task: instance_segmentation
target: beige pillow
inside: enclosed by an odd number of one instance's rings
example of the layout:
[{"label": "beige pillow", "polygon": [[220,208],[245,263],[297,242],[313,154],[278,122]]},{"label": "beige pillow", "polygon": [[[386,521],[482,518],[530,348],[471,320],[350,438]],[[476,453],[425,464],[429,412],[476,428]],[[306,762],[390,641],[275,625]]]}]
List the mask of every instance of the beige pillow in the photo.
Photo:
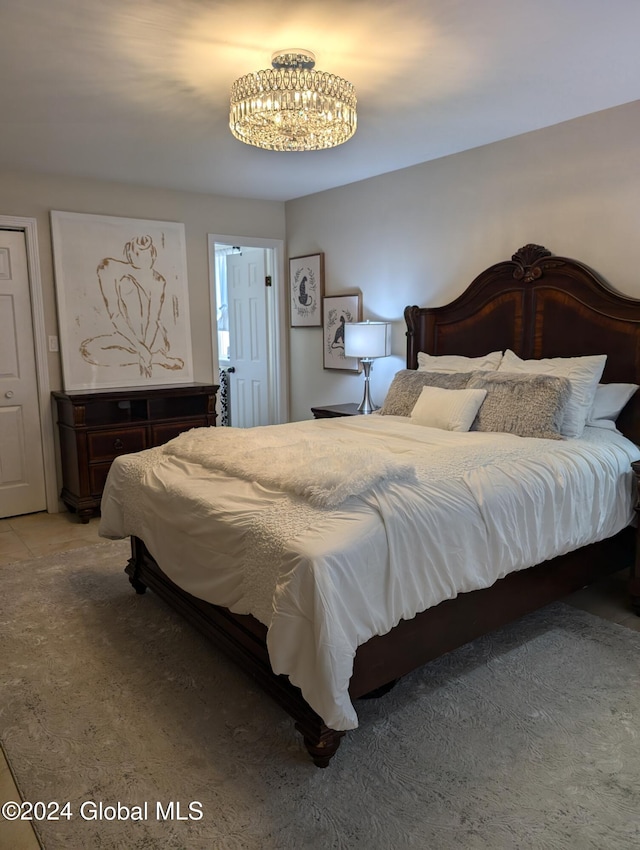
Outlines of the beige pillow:
[{"label": "beige pillow", "polygon": [[411,423],[452,431],[468,432],[488,392],[483,389],[446,389],[434,386],[424,386],[411,414]]},{"label": "beige pillow", "polygon": [[381,415],[396,415],[408,417],[410,416],[424,386],[436,386],[448,389],[464,389],[472,373],[443,373],[421,372],[414,370],[400,370],[394,377],[380,411]]},{"label": "beige pillow", "polygon": [[571,386],[571,397],[567,404],[560,431],[563,435],[573,437],[581,436],[594,401],[596,389],[606,364],[606,355],[599,355],[572,357],[545,358],[537,360],[522,360],[512,350],[507,350],[499,367],[498,372],[540,374],[567,378]]},{"label": "beige pillow", "polygon": [[489,371],[498,369],[503,356],[502,351],[495,351],[484,356],[475,358],[458,355],[432,355],[422,352],[418,352],[418,371],[445,372],[456,372]]},{"label": "beige pillow", "polygon": [[519,436],[552,439],[562,439],[560,428],[571,393],[571,386],[567,378],[541,374],[523,374],[498,372],[478,372],[471,376],[467,387],[487,390],[487,395],[472,426],[472,430],[511,433]]}]

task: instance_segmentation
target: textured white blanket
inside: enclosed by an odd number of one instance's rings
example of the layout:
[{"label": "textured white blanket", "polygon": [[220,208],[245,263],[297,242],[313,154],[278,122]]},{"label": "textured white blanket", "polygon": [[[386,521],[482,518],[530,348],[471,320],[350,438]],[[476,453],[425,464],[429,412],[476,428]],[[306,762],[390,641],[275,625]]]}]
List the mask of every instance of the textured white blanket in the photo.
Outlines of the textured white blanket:
[{"label": "textured white blanket", "polygon": [[360,437],[348,433],[343,436],[321,432],[310,436],[279,426],[266,426],[252,429],[228,428],[197,428],[182,434],[164,446],[163,452],[172,457],[198,463],[208,469],[219,470],[234,476],[302,497],[315,507],[336,507],[350,497],[361,495],[377,485],[389,481],[409,481],[415,478],[414,465],[371,446],[364,448]]},{"label": "textured white blanket", "polygon": [[[504,434],[444,432],[394,417],[371,416],[308,421],[239,433],[237,429],[206,429],[206,436],[195,431],[167,446],[117,458],[112,465],[102,499],[101,535],[112,538],[134,533],[143,539],[166,574],[189,593],[240,614],[251,613],[268,627],[267,647],[274,672],[287,675],[330,728],[353,729],[358,721],[348,690],[356,648],[375,634],[384,634],[400,621],[459,593],[486,587],[511,570],[522,568],[616,533],[633,518],[630,461],[638,458],[638,449],[615,432],[592,428],[582,439],[563,441],[525,439]],[[291,492],[254,486],[259,474],[273,481],[286,477],[277,459],[295,445],[310,452],[302,465],[313,486],[316,482],[313,467],[327,444],[336,449],[342,466],[359,473],[354,459],[365,446],[367,457],[384,452],[393,472],[409,464],[416,478],[376,486],[337,509],[317,507]],[[233,451],[240,466],[243,452],[256,452],[264,471],[251,471],[245,479],[221,471]],[[177,454],[195,452],[200,441],[210,446],[191,463]],[[331,488],[322,469],[323,487]]]}]

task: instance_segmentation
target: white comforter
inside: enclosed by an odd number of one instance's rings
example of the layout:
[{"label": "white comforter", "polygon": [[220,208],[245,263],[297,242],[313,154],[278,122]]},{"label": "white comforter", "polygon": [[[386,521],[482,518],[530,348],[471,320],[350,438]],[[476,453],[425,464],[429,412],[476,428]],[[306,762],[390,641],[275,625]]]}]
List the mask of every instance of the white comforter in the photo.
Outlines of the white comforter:
[{"label": "white comforter", "polygon": [[[638,448],[616,432],[588,427],[583,438],[561,441],[526,439],[504,434],[448,432],[411,424],[406,418],[372,416],[318,420],[251,430],[250,442],[260,433],[270,446],[255,482],[243,466],[242,450],[225,462],[236,429],[199,429],[162,447],[115,460],[102,497],[100,535],[111,538],[135,535],[143,539],[162,570],[189,593],[240,613],[251,613],[268,626],[267,644],[274,672],[286,674],[331,729],[344,730],[357,727],[357,717],[347,691],[357,647],[375,634],[384,634],[400,621],[459,593],[488,586],[504,575],[617,533],[633,520],[631,460],[640,458]],[[352,495],[335,507],[335,492],[329,502],[309,500],[300,476],[284,469],[281,433],[297,448],[317,446],[317,457],[306,464],[312,480],[323,481],[318,462],[331,442],[342,449],[346,475],[353,479]],[[363,448],[384,462],[385,475],[371,478],[368,464],[362,464]],[[324,477],[330,482],[333,468]]]}]

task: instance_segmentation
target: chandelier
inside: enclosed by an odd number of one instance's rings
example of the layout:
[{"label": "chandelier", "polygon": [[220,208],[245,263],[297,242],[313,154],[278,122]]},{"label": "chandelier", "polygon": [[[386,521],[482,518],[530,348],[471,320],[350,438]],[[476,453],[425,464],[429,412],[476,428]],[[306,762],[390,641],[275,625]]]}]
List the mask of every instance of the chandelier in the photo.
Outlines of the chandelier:
[{"label": "chandelier", "polygon": [[357,122],[355,90],[351,83],[333,74],[314,70],[315,56],[310,51],[298,49],[276,51],[272,56],[272,69],[258,71],[239,78],[231,85],[230,130],[235,137],[244,143],[268,150],[285,151],[301,151],[326,149],[342,144],[352,137],[356,130]]}]

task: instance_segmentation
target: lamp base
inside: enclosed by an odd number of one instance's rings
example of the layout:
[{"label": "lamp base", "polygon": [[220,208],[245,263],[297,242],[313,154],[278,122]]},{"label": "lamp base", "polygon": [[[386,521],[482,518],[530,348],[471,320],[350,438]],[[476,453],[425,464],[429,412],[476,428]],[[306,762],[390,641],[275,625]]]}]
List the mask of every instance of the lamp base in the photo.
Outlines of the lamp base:
[{"label": "lamp base", "polygon": [[373,361],[372,358],[361,358],[364,372],[364,378],[365,382],[364,387],[364,394],[362,402],[358,407],[358,412],[364,415],[372,413],[380,408],[380,406],[373,403],[370,394],[370,373]]}]

